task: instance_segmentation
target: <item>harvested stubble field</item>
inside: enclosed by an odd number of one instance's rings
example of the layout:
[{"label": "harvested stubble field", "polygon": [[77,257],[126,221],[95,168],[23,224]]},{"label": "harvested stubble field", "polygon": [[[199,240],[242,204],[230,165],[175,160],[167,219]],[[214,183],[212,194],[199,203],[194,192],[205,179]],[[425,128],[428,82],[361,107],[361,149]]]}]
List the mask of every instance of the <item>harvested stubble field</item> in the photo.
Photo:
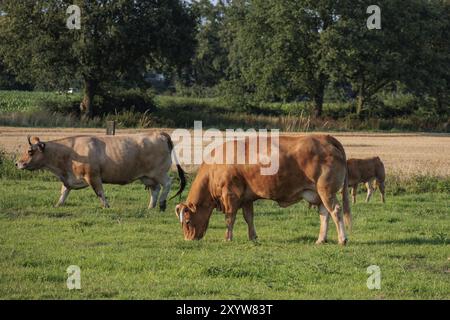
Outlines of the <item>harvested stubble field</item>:
[{"label": "harvested stubble field", "polygon": [[[200,242],[185,242],[173,209],[178,200],[169,201],[167,213],[146,209],[148,195],[141,184],[105,187],[112,209],[101,209],[93,192],[88,189],[72,192],[65,207],[53,208],[58,197],[60,184],[48,175],[37,173],[15,176],[13,167],[1,171],[0,190],[0,299],[46,298],[67,299],[190,299],[450,299],[450,238],[450,199],[447,184],[437,192],[430,192],[426,189],[418,193],[405,192],[397,194],[391,190],[392,181],[387,180],[387,204],[381,204],[377,193],[369,204],[363,203],[363,195],[359,195],[357,204],[353,206],[354,226],[348,247],[338,247],[334,226],[330,224],[329,244],[321,246],[314,245],[319,228],[318,214],[302,202],[286,209],[279,208],[274,202],[257,201],[255,220],[259,241],[255,243],[247,241],[245,220],[239,215],[235,228],[235,239],[231,244],[223,241],[225,227],[223,214],[213,214],[207,236]],[[378,155],[384,160],[387,172],[404,177],[417,175],[450,176],[450,137],[446,135],[338,133],[336,137],[343,142],[349,157],[366,157]],[[11,153],[26,145],[26,135],[38,135],[44,140],[79,134],[103,134],[104,130],[78,129],[40,129],[0,128],[0,147]],[[67,290],[67,267],[75,264],[81,268],[81,290]],[[380,266],[381,290],[369,290],[367,268],[372,265]],[[119,134],[136,131],[119,129]],[[178,186],[175,182],[171,195]]]},{"label": "harvested stubble field", "polygon": [[[347,152],[347,158],[358,158],[371,157],[376,155],[381,157],[385,165],[387,173],[405,176],[417,175],[450,176],[450,135],[442,134],[412,134],[380,133],[331,133],[342,142]],[[105,129],[75,129],[59,128],[49,129],[0,127],[0,145],[7,153],[18,153],[27,142],[26,135],[37,135],[44,141],[75,135],[105,135]],[[125,129],[118,130],[116,134],[122,134],[144,132],[150,132],[158,130],[164,130],[170,133],[173,129],[143,129],[137,130]],[[288,135],[296,135],[294,132]]]}]

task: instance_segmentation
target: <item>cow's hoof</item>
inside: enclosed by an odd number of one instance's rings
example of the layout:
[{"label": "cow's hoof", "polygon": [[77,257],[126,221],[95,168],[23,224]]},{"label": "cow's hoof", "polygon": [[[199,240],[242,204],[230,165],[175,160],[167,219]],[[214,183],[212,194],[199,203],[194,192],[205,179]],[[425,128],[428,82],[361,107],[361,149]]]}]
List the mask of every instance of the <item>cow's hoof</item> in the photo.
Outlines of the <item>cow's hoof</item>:
[{"label": "cow's hoof", "polygon": [[160,212],[164,212],[166,210],[167,206],[166,201],[162,201],[164,202],[160,203]]},{"label": "cow's hoof", "polygon": [[327,242],[327,241],[325,238],[324,240],[320,239],[316,241],[315,244],[318,245],[326,244]]},{"label": "cow's hoof", "polygon": [[344,239],[343,241],[339,241],[339,245],[344,246],[346,246],[348,242],[348,239]]}]

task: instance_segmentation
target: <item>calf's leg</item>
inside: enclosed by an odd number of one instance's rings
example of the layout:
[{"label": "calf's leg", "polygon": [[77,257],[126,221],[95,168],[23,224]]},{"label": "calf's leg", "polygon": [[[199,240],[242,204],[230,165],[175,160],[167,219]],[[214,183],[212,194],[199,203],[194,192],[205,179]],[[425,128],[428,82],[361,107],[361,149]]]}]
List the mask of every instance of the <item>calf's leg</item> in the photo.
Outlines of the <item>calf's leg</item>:
[{"label": "calf's leg", "polygon": [[366,201],[367,203],[369,202],[372,195],[374,191],[373,184],[373,182],[372,181],[368,181],[367,183],[366,181],[367,193]]},{"label": "calf's leg", "polygon": [[383,181],[378,181],[377,179],[377,184],[379,188],[381,196],[381,200],[384,204],[385,202],[385,182]]},{"label": "calf's leg", "polygon": [[55,207],[63,206],[70,192],[70,189],[68,188],[63,184],[61,188],[61,194],[59,199]]},{"label": "calf's leg", "polygon": [[257,239],[257,236],[254,224],[254,213],[253,202],[243,205],[243,210],[244,218],[248,226],[248,234],[249,240],[253,241]]},{"label": "calf's leg", "polygon": [[357,191],[358,185],[357,184],[352,186],[351,185],[352,199],[354,205],[356,202],[357,195]]}]

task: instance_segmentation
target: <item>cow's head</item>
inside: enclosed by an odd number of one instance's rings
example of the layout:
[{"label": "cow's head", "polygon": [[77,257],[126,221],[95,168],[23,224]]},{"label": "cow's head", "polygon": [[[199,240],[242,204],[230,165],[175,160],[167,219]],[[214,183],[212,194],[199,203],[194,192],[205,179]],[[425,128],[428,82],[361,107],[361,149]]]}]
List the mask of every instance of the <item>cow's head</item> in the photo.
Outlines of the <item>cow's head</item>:
[{"label": "cow's head", "polygon": [[45,143],[41,142],[38,137],[28,137],[28,145],[26,150],[15,164],[18,169],[36,170],[42,168],[44,165],[44,159]]},{"label": "cow's head", "polygon": [[202,239],[205,234],[208,227],[210,217],[212,212],[209,208],[205,208],[189,203],[181,203],[176,206],[176,214],[181,224],[184,234],[185,240],[198,240]]}]

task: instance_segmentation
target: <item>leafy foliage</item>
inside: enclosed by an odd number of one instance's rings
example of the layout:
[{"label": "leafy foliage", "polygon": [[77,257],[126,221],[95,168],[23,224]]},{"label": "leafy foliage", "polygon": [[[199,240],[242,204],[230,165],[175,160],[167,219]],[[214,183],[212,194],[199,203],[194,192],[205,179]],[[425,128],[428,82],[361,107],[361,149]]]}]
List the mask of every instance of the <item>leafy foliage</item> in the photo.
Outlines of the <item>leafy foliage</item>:
[{"label": "leafy foliage", "polygon": [[181,66],[189,62],[194,45],[193,36],[195,21],[188,6],[180,0],[154,1],[90,1],[80,0],[75,2],[81,9],[81,30],[71,30],[66,27],[66,10],[73,2],[68,0],[48,1],[6,0],[1,2],[0,11],[6,13],[0,17],[0,57],[17,76],[19,80],[45,84],[50,88],[68,88],[73,82],[82,79],[85,92],[83,108],[90,115],[94,114],[91,105],[95,94],[102,83],[123,78],[141,77],[143,68],[147,66],[156,67],[161,64],[169,66]]}]

